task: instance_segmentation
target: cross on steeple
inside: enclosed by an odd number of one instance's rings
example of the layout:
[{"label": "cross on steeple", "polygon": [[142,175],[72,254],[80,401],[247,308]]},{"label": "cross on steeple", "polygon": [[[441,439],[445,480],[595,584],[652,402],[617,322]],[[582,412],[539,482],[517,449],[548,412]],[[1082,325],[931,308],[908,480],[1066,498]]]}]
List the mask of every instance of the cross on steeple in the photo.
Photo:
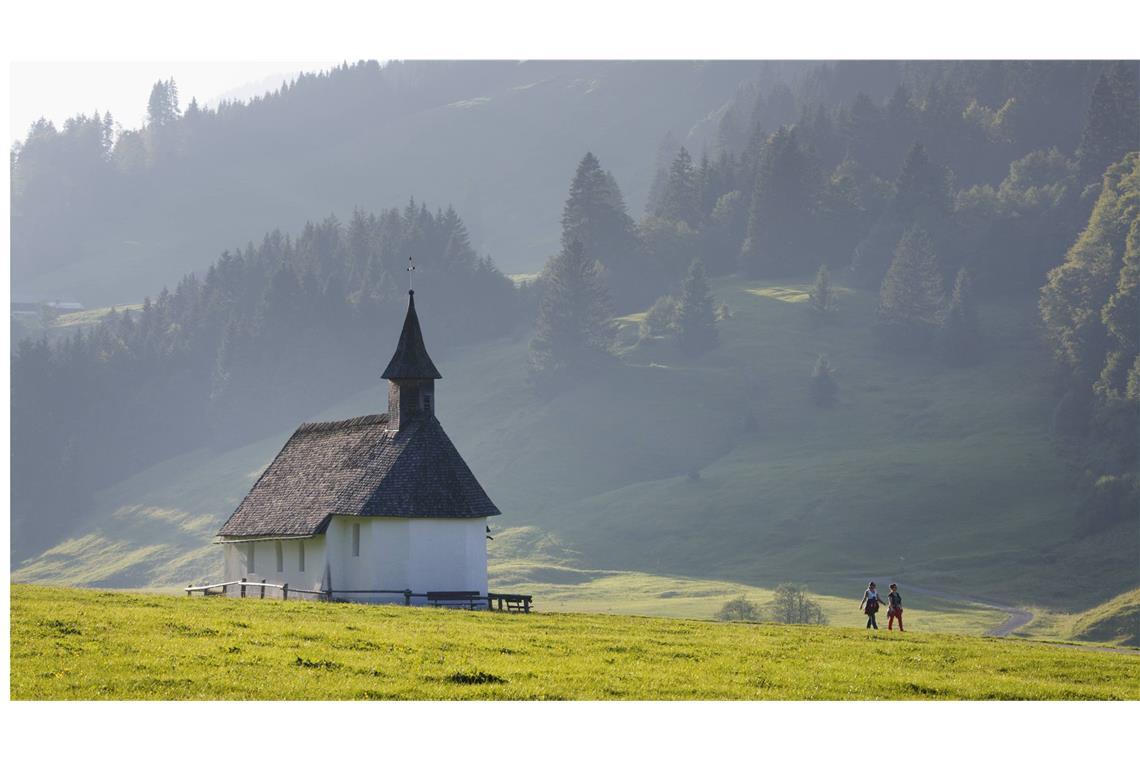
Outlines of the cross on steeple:
[{"label": "cross on steeple", "polygon": [[413,280],[415,268],[413,258],[409,255],[408,261],[408,265],[406,269],[409,275],[409,291],[413,293]]}]

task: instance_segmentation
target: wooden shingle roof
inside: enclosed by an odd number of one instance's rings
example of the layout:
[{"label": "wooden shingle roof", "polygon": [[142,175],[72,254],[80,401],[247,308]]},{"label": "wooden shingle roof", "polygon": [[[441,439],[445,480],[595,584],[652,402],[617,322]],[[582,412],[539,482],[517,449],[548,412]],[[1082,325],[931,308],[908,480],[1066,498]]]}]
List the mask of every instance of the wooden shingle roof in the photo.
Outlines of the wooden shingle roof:
[{"label": "wooden shingle roof", "polygon": [[437,421],[429,416],[415,421],[399,431],[388,430],[386,413],[335,422],[306,423],[299,427],[217,534],[224,538],[246,538],[262,536],[299,536],[323,533],[332,515],[420,518],[479,518],[500,514]]}]

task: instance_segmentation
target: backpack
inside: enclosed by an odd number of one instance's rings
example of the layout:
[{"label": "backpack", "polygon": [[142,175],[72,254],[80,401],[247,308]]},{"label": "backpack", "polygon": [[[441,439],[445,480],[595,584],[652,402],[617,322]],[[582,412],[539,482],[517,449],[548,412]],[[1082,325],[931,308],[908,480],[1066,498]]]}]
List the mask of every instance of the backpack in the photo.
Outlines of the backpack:
[{"label": "backpack", "polygon": [[873,615],[877,613],[879,606],[879,602],[877,598],[869,598],[866,603],[865,608],[865,614],[869,615]]}]

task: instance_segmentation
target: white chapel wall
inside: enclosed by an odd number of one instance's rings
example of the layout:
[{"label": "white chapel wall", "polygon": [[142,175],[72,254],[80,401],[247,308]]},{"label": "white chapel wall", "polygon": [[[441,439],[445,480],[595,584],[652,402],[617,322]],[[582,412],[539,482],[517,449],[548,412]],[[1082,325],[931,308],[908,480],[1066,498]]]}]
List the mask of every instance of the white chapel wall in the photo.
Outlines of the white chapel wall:
[{"label": "white chapel wall", "polygon": [[[264,540],[226,543],[224,549],[224,581],[236,581],[244,578],[248,581],[281,584],[288,583],[291,589],[320,590],[326,562],[326,540],[323,535],[310,538],[298,539]],[[277,548],[279,544],[281,549],[281,571],[277,569]],[[300,560],[302,543],[304,545],[305,565],[301,571]],[[227,594],[234,596],[240,595],[237,587],[228,589]],[[247,594],[260,595],[260,589],[247,589]],[[267,595],[277,596],[280,592],[275,589],[267,591]],[[315,599],[312,595],[299,595],[298,598]],[[251,548],[253,553],[251,568],[250,559]]]},{"label": "white chapel wall", "polygon": [[417,519],[411,521],[410,562],[409,574],[415,591],[478,591],[485,594],[487,589],[485,518],[468,519]]}]

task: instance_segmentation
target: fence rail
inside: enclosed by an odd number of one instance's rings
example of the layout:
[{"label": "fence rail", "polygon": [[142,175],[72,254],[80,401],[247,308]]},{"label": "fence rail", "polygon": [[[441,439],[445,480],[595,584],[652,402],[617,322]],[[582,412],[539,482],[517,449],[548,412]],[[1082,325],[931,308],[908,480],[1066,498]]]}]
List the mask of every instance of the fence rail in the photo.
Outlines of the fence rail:
[{"label": "fence rail", "polygon": [[[506,602],[506,611],[529,613],[533,601],[530,595],[489,593],[483,596],[475,592],[433,592],[419,593],[406,589],[397,590],[387,589],[333,589],[316,591],[289,587],[289,583],[281,584],[268,583],[264,578],[260,582],[243,579],[236,581],[228,581],[197,586],[189,585],[184,588],[188,597],[197,591],[205,596],[225,594],[228,587],[238,586],[242,598],[247,597],[247,588],[259,589],[259,598],[265,599],[266,588],[280,590],[282,600],[288,600],[290,594],[305,594],[315,596],[324,601],[332,601],[335,595],[394,595],[403,596],[405,605],[410,607],[412,598],[430,599],[437,604],[461,601],[465,603],[485,603],[488,611],[503,611]],[[457,594],[462,594],[462,600],[458,600]]]},{"label": "fence rail", "polygon": [[290,593],[314,595],[320,597],[326,597],[329,592],[292,588],[287,584],[275,584],[267,583],[265,579],[257,583],[243,578],[239,581],[228,581],[219,583],[196,586],[188,585],[185,589],[187,596],[191,596],[195,592],[200,592],[204,595],[222,595],[229,586],[237,586],[240,590],[240,596],[244,598],[247,594],[247,588],[255,588],[260,590],[260,598],[265,598],[265,589],[276,589],[281,591],[281,598],[287,600]]}]

